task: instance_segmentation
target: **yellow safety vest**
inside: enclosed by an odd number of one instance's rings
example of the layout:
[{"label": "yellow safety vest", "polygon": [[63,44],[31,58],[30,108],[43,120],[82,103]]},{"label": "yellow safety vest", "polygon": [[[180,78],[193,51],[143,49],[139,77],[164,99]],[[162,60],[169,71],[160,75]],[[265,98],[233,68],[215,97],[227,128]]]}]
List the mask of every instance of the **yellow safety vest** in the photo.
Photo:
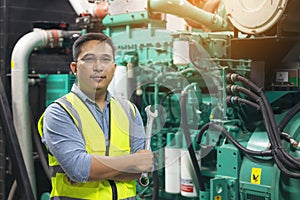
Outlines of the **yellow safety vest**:
[{"label": "yellow safety vest", "polygon": [[[59,104],[67,111],[78,128],[82,133],[85,140],[87,153],[91,154],[115,156],[130,154],[129,118],[121,104],[112,97],[110,101],[110,143],[108,152],[106,152],[106,144],[104,134],[101,128],[92,114],[87,107],[78,96],[71,92],[56,101]],[[136,180],[128,181],[114,181],[108,180],[80,183],[72,185],[63,171],[55,157],[48,153],[49,165],[52,175],[51,181],[52,183],[52,190],[50,196],[51,198],[56,199],[55,197],[60,197],[68,199],[85,199],[98,200],[121,199],[136,196]],[[42,136],[43,115],[39,120],[38,125],[39,132]],[[129,102],[130,107],[135,117],[135,110],[132,104]]]}]

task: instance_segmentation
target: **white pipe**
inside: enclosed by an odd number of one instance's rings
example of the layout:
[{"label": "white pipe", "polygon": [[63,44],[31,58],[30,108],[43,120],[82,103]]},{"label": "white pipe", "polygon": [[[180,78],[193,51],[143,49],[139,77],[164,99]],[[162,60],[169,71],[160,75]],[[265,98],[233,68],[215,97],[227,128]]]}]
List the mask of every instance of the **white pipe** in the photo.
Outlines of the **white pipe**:
[{"label": "white pipe", "polygon": [[22,153],[25,164],[30,181],[33,193],[36,197],[36,183],[35,178],[33,158],[32,151],[32,139],[30,118],[28,90],[28,60],[30,55],[32,51],[36,48],[44,47],[50,44],[55,46],[59,44],[59,37],[61,34],[61,32],[54,30],[48,31],[40,30],[36,30],[25,35],[17,42],[13,50],[11,60],[11,84],[12,100],[13,120]]}]

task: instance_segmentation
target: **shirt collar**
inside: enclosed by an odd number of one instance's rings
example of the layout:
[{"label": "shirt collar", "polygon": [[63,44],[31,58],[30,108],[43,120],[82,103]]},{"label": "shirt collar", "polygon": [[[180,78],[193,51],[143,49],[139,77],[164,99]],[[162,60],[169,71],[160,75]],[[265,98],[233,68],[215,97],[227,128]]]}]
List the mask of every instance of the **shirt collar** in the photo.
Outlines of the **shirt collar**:
[{"label": "shirt collar", "polygon": [[[71,91],[74,93],[85,102],[87,101],[91,102],[95,104],[95,101],[89,98],[85,93],[80,90],[80,88],[79,88],[77,83],[74,83],[72,87]],[[110,101],[111,97],[112,97],[110,92],[108,90],[107,92],[106,99],[106,103],[107,105]]]}]

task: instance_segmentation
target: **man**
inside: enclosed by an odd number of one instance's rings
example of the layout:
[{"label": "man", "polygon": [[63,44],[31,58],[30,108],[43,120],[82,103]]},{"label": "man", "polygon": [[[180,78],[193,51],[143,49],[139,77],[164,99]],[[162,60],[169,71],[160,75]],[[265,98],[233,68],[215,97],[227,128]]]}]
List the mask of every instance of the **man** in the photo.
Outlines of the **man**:
[{"label": "man", "polygon": [[78,38],[73,45],[73,61],[70,65],[71,70],[77,77],[77,82],[73,86],[71,92],[49,105],[39,123],[39,130],[42,135],[42,140],[46,145],[49,151],[49,164],[52,175],[52,190],[50,195],[51,199],[114,199],[134,199],[136,192],[135,180],[142,172],[151,170],[153,162],[153,155],[151,151],[144,150],[144,130],[140,114],[134,105],[127,101],[114,98],[107,90],[109,84],[114,74],[116,67],[114,60],[115,49],[110,38],[100,33],[88,33]]}]

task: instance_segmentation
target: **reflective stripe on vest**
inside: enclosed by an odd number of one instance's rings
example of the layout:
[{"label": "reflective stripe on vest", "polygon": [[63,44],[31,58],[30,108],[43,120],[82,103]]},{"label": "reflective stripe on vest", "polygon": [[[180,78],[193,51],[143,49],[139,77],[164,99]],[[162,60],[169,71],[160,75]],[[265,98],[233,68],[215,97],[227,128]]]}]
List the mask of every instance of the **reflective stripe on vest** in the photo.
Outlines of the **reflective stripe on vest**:
[{"label": "reflective stripe on vest", "polygon": [[[83,135],[86,145],[86,151],[90,154],[104,155],[109,153],[109,156],[116,156],[130,154],[129,120],[129,119],[123,107],[113,98],[111,98],[110,105],[110,130],[113,134],[110,135],[109,152],[106,152],[106,144],[104,134],[101,128],[87,106],[73,93],[69,93],[56,101],[59,104],[63,107],[70,116],[76,125],[78,129]],[[58,161],[53,156],[49,155],[49,165],[52,172],[52,187],[51,198],[58,197],[65,197],[69,199],[112,199],[112,189],[109,181],[103,181],[80,183],[72,185],[59,165]],[[128,198],[136,195],[136,191],[135,180],[123,182],[115,181],[118,199]],[[42,130],[42,120],[39,120],[39,131]],[[129,104],[132,109],[133,108],[131,104]]]}]

